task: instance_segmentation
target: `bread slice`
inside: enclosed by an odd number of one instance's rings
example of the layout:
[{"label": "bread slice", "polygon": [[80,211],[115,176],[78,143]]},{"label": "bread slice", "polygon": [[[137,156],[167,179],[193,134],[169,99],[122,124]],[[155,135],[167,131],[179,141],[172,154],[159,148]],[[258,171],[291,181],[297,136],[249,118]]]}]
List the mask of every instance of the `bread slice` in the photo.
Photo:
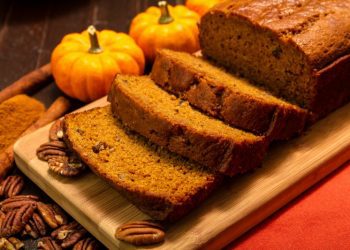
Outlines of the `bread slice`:
[{"label": "bread slice", "polygon": [[350,1],[339,0],[313,1],[279,1],[259,0],[239,1],[225,1],[217,5],[203,16],[200,23],[200,41],[203,54],[233,71],[240,72],[246,77],[269,88],[274,93],[311,111],[318,119],[350,100]]},{"label": "bread slice", "polygon": [[186,102],[179,99],[163,90],[159,87],[147,76],[132,76],[118,75],[115,79],[109,95],[109,101],[111,102],[113,113],[122,121],[124,125],[148,138],[153,142],[170,150],[206,166],[212,170],[228,175],[232,176],[238,173],[243,173],[250,169],[260,166],[268,146],[267,138],[262,136],[257,136],[229,126],[218,120],[212,118],[194,109]]},{"label": "bread slice", "polygon": [[97,108],[84,112],[67,115],[64,119],[64,129],[66,142],[95,173],[103,178],[140,209],[155,219],[159,220],[174,221],[183,216],[205,199],[220,182],[221,176],[212,173],[197,165],[156,146],[140,136],[127,131],[112,115],[110,105],[102,108]]},{"label": "bread slice", "polygon": [[288,139],[301,133],[304,129],[307,113],[305,110],[272,96],[270,93],[252,85],[246,80],[230,74],[212,64],[208,61],[183,52],[178,52],[167,50],[162,50],[157,52],[157,57],[153,66],[151,77],[156,83],[166,90],[179,96],[184,99],[188,100],[191,104],[210,115],[223,120],[229,124],[241,129],[260,135],[266,135],[273,139]]}]

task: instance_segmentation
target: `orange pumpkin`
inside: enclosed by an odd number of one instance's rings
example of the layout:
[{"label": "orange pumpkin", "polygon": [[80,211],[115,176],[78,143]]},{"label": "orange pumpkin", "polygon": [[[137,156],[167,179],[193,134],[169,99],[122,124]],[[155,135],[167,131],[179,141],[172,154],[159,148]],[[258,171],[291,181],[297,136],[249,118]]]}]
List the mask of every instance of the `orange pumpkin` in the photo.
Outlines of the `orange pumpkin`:
[{"label": "orange pumpkin", "polygon": [[216,4],[223,1],[224,0],[187,0],[186,2],[186,6],[190,9],[196,12],[201,16],[205,14],[208,10]]},{"label": "orange pumpkin", "polygon": [[192,53],[199,50],[198,27],[199,15],[182,5],[178,5],[174,7],[168,5],[166,1],[158,1],[159,8],[155,7],[150,7],[144,12],[137,15],[132,21],[129,34],[134,38],[136,42],[143,50],[147,59],[150,61],[154,60],[157,49],[164,48]]},{"label": "orange pumpkin", "polygon": [[97,32],[93,26],[90,26],[87,31],[80,33],[74,33],[66,35],[58,46],[54,50],[51,57],[51,69],[56,83],[61,90],[69,96],[80,100],[84,102],[89,102],[97,99],[107,94],[114,77],[118,73],[140,75],[144,73],[145,60],[144,55],[142,50],[129,35],[108,30]]}]

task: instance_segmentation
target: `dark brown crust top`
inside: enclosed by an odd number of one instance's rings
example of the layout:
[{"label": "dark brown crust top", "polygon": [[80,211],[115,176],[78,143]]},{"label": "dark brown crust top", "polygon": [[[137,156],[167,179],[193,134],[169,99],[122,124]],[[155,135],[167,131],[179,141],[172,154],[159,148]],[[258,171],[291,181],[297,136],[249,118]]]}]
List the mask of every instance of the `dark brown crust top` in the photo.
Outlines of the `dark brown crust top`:
[{"label": "dark brown crust top", "polygon": [[223,14],[227,16],[238,16],[246,20],[256,27],[266,29],[274,33],[285,42],[293,44],[305,55],[311,65],[315,70],[319,70],[341,57],[350,53],[350,0],[284,0],[280,1],[260,0],[229,0],[217,5],[206,15],[210,15],[214,13]]},{"label": "dark brown crust top", "polygon": [[85,152],[71,141],[71,133],[75,133],[70,129],[69,120],[77,115],[82,115],[87,112],[90,110],[66,115],[63,121],[64,139],[70,149],[75,152],[86,165],[98,176],[107,182],[113,187],[134,205],[154,219],[163,221],[172,222],[176,221],[188,213],[209,196],[212,192],[212,191],[218,187],[222,180],[222,176],[216,175],[214,179],[208,182],[202,189],[197,191],[191,198],[178,204],[174,204],[163,197],[157,196],[150,192],[140,191],[131,186],[127,186],[114,178],[105,171],[104,171],[93,161],[87,156],[87,152]]},{"label": "dark brown crust top", "polygon": [[164,50],[158,51],[151,73],[151,78],[159,85],[168,91],[176,94],[187,100],[193,105],[214,117],[219,118],[231,125],[244,130],[260,135],[266,135],[272,140],[285,140],[301,133],[304,128],[307,115],[306,111],[293,105],[287,106],[288,105],[280,106],[275,103],[264,100],[260,97],[255,97],[254,94],[248,95],[239,91],[238,89],[234,90],[224,85],[219,87],[212,79],[204,74],[191,69],[172,58],[168,53],[179,53]]},{"label": "dark brown crust top", "polygon": [[132,130],[139,133],[158,145],[165,147],[171,151],[193,160],[207,167],[213,171],[232,176],[260,166],[267,150],[269,142],[265,136],[251,142],[246,141],[238,142],[231,138],[215,136],[198,132],[191,127],[179,123],[148,109],[148,107],[139,102],[123,89],[122,85],[125,84],[122,80],[118,81],[118,75],[112,86],[109,96],[109,100],[111,103],[113,114],[121,120],[123,124]]}]

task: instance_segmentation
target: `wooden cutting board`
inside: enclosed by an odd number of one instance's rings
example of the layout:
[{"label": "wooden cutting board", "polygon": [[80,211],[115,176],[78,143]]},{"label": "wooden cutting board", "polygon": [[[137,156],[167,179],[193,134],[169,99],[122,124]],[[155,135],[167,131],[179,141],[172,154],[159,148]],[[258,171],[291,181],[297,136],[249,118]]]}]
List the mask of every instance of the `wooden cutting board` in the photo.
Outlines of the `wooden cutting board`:
[{"label": "wooden cutting board", "polygon": [[[151,247],[162,249],[191,249],[200,247],[209,248],[218,248],[224,246],[272,213],[345,162],[350,158],[350,105],[347,105],[312,127],[302,136],[286,143],[281,143],[272,147],[262,167],[252,173],[232,179],[232,183],[222,187],[205,202],[186,217],[171,226],[167,232],[167,239],[163,244]],[[39,145],[47,141],[49,125],[39,130],[19,140],[14,146],[16,162],[19,168],[54,200],[104,244],[111,249],[125,249],[133,247],[115,239],[114,234],[115,230],[120,224],[137,219],[144,219],[148,217],[127,201],[106,183],[90,172],[78,178],[64,178],[49,173],[47,163],[41,161],[36,158],[35,152]],[[83,108],[84,110],[94,107],[107,105],[106,99],[104,98]]]}]

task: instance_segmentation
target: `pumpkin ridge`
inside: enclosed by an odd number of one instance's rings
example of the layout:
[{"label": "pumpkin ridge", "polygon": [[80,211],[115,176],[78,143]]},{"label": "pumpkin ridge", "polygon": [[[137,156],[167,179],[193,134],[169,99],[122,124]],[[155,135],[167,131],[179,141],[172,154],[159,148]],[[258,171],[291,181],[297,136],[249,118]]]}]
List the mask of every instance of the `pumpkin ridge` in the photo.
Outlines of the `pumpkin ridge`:
[{"label": "pumpkin ridge", "polygon": [[[67,82],[64,82],[60,83],[56,82],[56,83],[61,90],[63,91],[65,90],[71,97],[76,98],[73,88],[70,83],[71,83],[71,74],[66,74],[68,75],[67,80]],[[57,65],[60,66],[59,64],[62,60],[68,56],[70,56],[73,54],[77,54],[76,58],[72,59],[74,60],[68,63],[70,63],[70,68],[72,68],[72,65],[82,57],[78,55],[84,52],[71,52],[67,54],[65,54],[58,59],[53,65]],[[53,72],[54,74],[56,70],[56,69]],[[56,66],[52,67],[54,68],[54,67],[56,68]]]},{"label": "pumpkin ridge", "polygon": [[[74,76],[77,74],[70,74],[69,77],[69,85],[72,91],[71,90],[72,94],[73,99],[74,98],[78,98],[78,94],[77,96],[75,89],[78,89],[72,84],[73,80],[72,82],[72,76]],[[79,60],[83,58],[81,57],[79,57],[71,63],[71,72],[74,72],[77,66]],[[85,95],[86,97],[86,92]],[[79,99],[81,100],[80,97]]]},{"label": "pumpkin ridge", "polygon": [[[103,87],[104,85],[104,89],[103,91],[104,93],[108,93],[108,92],[116,74],[121,73],[122,71],[121,67],[117,64],[115,60],[110,56],[110,53],[104,53],[102,56],[98,57],[101,67],[101,71],[104,71],[103,77],[102,81],[104,82]],[[106,72],[106,67],[107,69],[108,65],[105,58],[108,58],[109,56],[110,60],[113,64],[113,69],[108,72]],[[110,72],[113,72],[112,77],[110,73]]]}]

